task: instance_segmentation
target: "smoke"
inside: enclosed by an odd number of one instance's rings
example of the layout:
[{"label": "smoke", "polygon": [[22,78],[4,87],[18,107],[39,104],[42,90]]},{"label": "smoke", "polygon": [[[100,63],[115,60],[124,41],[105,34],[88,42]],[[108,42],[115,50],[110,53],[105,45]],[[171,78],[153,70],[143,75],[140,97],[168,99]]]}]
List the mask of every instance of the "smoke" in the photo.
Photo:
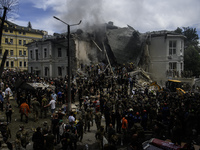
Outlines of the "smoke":
[{"label": "smoke", "polygon": [[62,18],[68,22],[74,24],[74,23],[78,23],[81,19],[82,21],[82,23],[77,27],[72,27],[75,28],[82,28],[87,26],[91,26],[95,24],[100,24],[105,22],[102,16],[103,6],[103,0],[95,0],[97,1],[91,0],[67,0],[66,5],[66,10],[63,14],[62,12]]}]

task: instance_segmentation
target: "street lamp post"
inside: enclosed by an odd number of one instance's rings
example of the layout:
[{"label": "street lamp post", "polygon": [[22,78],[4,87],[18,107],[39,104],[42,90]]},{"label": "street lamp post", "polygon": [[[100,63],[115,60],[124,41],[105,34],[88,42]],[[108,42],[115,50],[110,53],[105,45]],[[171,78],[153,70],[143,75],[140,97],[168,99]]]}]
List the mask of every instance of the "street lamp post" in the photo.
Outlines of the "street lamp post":
[{"label": "street lamp post", "polygon": [[71,80],[70,82],[71,74],[71,60],[70,56],[71,58],[70,51],[70,26],[80,25],[79,24],[81,23],[81,19],[79,23],[75,24],[73,24],[69,25],[69,24],[54,16],[53,16],[54,18],[60,21],[66,25],[68,26],[68,44],[67,48],[68,60],[68,71],[67,69],[68,75],[68,83],[67,90],[68,88],[67,92],[68,106],[68,113],[69,115],[69,111],[71,110]]}]

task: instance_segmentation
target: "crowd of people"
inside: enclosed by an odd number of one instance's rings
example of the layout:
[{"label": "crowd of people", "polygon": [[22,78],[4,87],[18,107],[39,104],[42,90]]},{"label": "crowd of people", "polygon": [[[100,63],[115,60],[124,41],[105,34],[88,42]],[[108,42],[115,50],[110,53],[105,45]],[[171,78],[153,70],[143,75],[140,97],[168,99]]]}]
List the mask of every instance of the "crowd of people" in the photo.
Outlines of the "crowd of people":
[{"label": "crowd of people", "polygon": [[[99,148],[115,149],[119,146],[123,145],[128,145],[130,149],[137,150],[142,148],[142,144],[147,138],[145,132],[151,132],[152,137],[162,139],[171,139],[172,142],[179,145],[184,142],[191,144],[194,139],[198,139],[200,122],[199,121],[200,116],[199,105],[200,98],[198,93],[189,92],[184,95],[180,95],[163,91],[162,93],[150,91],[148,86],[142,87],[138,87],[136,76],[130,76],[129,72],[135,69],[133,64],[112,67],[112,71],[104,63],[96,65],[81,65],[79,73],[72,76],[71,99],[71,103],[79,102],[78,111],[68,113],[67,106],[67,78],[55,79],[44,79],[28,73],[21,73],[10,71],[4,72],[2,77],[0,96],[0,108],[3,112],[5,108],[7,119],[7,124],[11,123],[12,109],[9,99],[11,93],[15,96],[19,109],[21,119],[22,123],[25,116],[25,123],[29,123],[29,114],[31,107],[33,110],[34,121],[38,121],[42,117],[51,119],[51,124],[44,123],[44,127],[38,126],[35,133],[32,135],[33,149],[37,150],[44,149],[53,150],[54,146],[61,143],[63,149],[77,149],[77,142],[83,140],[85,133],[90,132],[91,126],[96,125],[96,132],[95,137],[99,144]],[[27,82],[44,82],[55,85],[55,89],[46,89],[29,90],[20,88],[20,86],[16,88],[16,80],[21,80]],[[16,147],[21,148],[26,148],[27,142],[26,138],[27,134],[22,125],[16,136]],[[49,106],[52,114],[48,115],[48,108]],[[105,124],[101,122],[103,117],[105,120]],[[5,96],[1,94],[3,90],[5,92]],[[104,138],[107,139],[106,144]]]}]

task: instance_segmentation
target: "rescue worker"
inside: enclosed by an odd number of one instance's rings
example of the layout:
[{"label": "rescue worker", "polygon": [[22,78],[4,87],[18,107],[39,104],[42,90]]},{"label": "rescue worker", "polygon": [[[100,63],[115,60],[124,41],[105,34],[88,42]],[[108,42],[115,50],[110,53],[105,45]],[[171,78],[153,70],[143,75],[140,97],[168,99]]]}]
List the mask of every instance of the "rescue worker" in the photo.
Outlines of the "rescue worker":
[{"label": "rescue worker", "polygon": [[47,134],[50,128],[48,125],[48,122],[46,121],[44,121],[42,127],[42,133],[43,135]]},{"label": "rescue worker", "polygon": [[116,134],[115,129],[114,129],[112,124],[110,122],[108,130],[108,140],[109,144],[114,144],[113,136]]},{"label": "rescue worker", "polygon": [[95,110],[97,111],[95,114],[95,121],[97,128],[97,130],[100,130],[101,122],[102,115],[100,111],[99,112],[99,108]]},{"label": "rescue worker", "polygon": [[[79,118],[79,121],[76,126],[77,126],[77,132],[79,141],[82,142],[83,137],[83,133],[84,129],[83,130],[84,123],[82,119],[83,118]],[[79,140],[79,138],[80,138],[80,139]]]},{"label": "rescue worker", "polygon": [[90,109],[87,109],[87,112],[85,118],[85,132],[87,128],[89,133],[90,131],[90,125],[91,117],[91,113]]},{"label": "rescue worker", "polygon": [[43,115],[44,112],[44,118],[48,117],[47,116],[47,115],[48,108],[43,106],[46,106],[48,102],[46,96],[46,94],[44,95],[43,96],[41,104],[41,114],[40,116],[42,119]]},{"label": "rescue worker", "polygon": [[65,127],[65,131],[63,135],[63,138],[61,140],[62,144],[62,148],[63,150],[67,150],[69,146],[70,148],[70,150],[73,150],[72,141],[70,135],[70,125],[66,125]]},{"label": "rescue worker", "polygon": [[34,132],[32,137],[33,145],[33,149],[36,150],[43,150],[44,142],[44,137],[42,133],[41,132],[41,128],[39,127],[37,127],[35,134]]},{"label": "rescue worker", "polygon": [[44,150],[54,150],[54,145],[56,141],[54,136],[51,132],[51,130],[49,130],[47,134],[44,135]]},{"label": "rescue worker", "polygon": [[[0,108],[3,113],[4,103],[4,96],[1,90],[0,91]],[[7,100],[7,102],[8,102],[8,101]]]},{"label": "rescue worker", "polygon": [[127,142],[126,141],[127,136],[128,124],[127,118],[128,116],[127,115],[123,117],[122,120],[122,124],[123,138],[123,143]]},{"label": "rescue worker", "polygon": [[77,129],[75,125],[73,124],[72,123],[70,127],[71,135],[74,135],[72,136],[71,137],[72,143],[74,144],[74,148],[77,149],[77,137],[78,137],[77,133]]},{"label": "rescue worker", "polygon": [[27,148],[26,147],[28,143],[28,135],[29,137],[27,130],[24,129],[24,125],[20,125],[20,127],[16,134],[17,142],[18,140],[19,144],[18,142],[19,146],[21,142],[21,145],[23,148]]},{"label": "rescue worker", "polygon": [[23,119],[23,115],[24,116],[26,117],[26,121],[24,122],[28,123],[28,114],[30,111],[29,105],[24,101],[23,102],[20,106],[20,110],[19,111],[21,114],[21,123]]},{"label": "rescue worker", "polygon": [[5,110],[6,112],[7,123],[7,125],[9,121],[11,123],[12,107],[11,104],[8,102],[7,102]]},{"label": "rescue worker", "polygon": [[34,118],[34,122],[38,120],[39,110],[40,104],[37,100],[37,98],[34,98],[32,103],[33,113]]},{"label": "rescue worker", "polygon": [[97,140],[100,146],[100,149],[103,149],[103,138],[105,135],[104,126],[102,126],[101,125],[100,130],[97,131],[95,135],[96,140]]},{"label": "rescue worker", "polygon": [[57,137],[58,139],[57,138],[57,143],[61,143],[60,142],[63,136],[65,128],[65,124],[64,124],[63,120],[59,120],[59,136]]}]

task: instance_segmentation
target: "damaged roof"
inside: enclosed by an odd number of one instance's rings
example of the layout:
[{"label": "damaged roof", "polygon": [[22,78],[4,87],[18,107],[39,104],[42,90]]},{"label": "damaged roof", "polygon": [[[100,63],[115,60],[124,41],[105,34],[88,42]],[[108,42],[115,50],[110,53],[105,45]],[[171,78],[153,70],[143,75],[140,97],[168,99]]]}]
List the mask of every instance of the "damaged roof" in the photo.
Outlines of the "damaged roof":
[{"label": "damaged roof", "polygon": [[121,28],[109,30],[107,30],[107,35],[108,43],[116,59],[117,63],[119,63],[120,64],[133,62],[137,64],[138,63],[142,52],[142,48],[141,35],[138,31],[134,30],[132,27],[128,26],[128,27]]}]

